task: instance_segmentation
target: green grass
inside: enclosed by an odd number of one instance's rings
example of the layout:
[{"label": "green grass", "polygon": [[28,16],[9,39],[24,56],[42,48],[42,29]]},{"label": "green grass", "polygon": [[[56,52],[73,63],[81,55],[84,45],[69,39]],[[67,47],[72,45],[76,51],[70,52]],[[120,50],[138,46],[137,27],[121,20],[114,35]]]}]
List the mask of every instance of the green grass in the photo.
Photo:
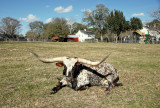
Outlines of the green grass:
[{"label": "green grass", "polygon": [[[135,108],[139,107],[156,108],[160,107],[160,45],[156,44],[147,45],[143,44],[126,44],[104,43],[54,43],[46,42],[48,43],[37,42],[33,43],[21,42],[0,42],[0,107],[19,107],[23,108],[28,107],[55,107],[74,108],[78,107],[85,108],[92,108],[121,107],[131,107]],[[120,77],[120,81],[124,85],[120,87],[115,87],[110,94],[105,94],[100,86],[95,86],[83,91],[79,91],[77,92],[67,87],[63,88],[57,93],[53,95],[49,94],[52,87],[58,82],[57,78],[63,78],[62,74],[63,68],[56,67],[55,63],[51,64],[45,64],[39,61],[31,54],[27,51],[27,47],[31,49],[42,57],[49,58],[61,56],[65,56],[86,58],[95,61],[100,59],[111,52],[112,53],[107,61],[108,62],[113,65],[119,70]]]}]

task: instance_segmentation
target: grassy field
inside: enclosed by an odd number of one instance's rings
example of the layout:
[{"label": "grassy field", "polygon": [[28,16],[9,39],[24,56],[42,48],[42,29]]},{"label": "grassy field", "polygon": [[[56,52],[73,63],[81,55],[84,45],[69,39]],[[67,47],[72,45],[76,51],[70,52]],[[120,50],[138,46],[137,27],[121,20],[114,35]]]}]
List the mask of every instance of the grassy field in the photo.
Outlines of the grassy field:
[{"label": "grassy field", "polygon": [[[156,108],[160,107],[160,45],[130,44],[101,43],[45,43],[39,42],[35,43],[19,42],[0,42],[0,107],[4,108],[7,107],[19,107],[23,108],[27,107],[31,108],[36,107],[50,107],[54,108],[58,107],[67,108],[108,108],[113,107],[122,108],[126,108],[130,107],[135,108],[139,107]],[[66,56],[86,58],[95,61],[100,59],[111,52],[113,52],[108,59],[107,62],[115,66],[119,70],[120,78],[119,82],[123,83],[123,86],[115,87],[109,94],[105,94],[100,86],[95,86],[83,91],[79,91],[77,92],[67,87],[63,88],[57,93],[53,95],[49,95],[51,88],[58,82],[57,78],[62,78],[62,72],[63,68],[56,67],[55,63],[51,64],[45,64],[39,61],[31,54],[27,51],[27,47],[31,49],[41,56],[47,58],[62,56]]]}]

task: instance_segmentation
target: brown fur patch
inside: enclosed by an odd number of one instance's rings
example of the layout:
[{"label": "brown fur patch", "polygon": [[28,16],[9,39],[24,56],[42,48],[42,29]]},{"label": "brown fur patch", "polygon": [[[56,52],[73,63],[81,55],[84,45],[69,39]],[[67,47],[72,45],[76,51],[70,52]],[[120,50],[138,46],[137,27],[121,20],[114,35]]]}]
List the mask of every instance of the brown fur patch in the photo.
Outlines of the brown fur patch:
[{"label": "brown fur patch", "polygon": [[58,62],[57,64],[56,62],[56,66],[61,67],[63,66],[63,63],[62,62]]}]

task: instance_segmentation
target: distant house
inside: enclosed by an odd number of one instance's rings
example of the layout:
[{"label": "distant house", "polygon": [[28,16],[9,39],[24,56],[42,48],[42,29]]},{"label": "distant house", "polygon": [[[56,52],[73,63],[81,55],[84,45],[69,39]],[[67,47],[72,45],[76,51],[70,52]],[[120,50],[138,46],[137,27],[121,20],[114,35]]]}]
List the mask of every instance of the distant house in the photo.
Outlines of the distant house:
[{"label": "distant house", "polygon": [[95,41],[95,34],[93,32],[84,30],[79,30],[75,35],[61,36],[53,36],[52,40],[54,41],[61,42],[82,42]]},{"label": "distant house", "polygon": [[95,34],[93,32],[84,30],[80,30],[74,35],[78,36],[78,37],[79,42],[85,42],[90,40],[94,40],[95,38]]}]

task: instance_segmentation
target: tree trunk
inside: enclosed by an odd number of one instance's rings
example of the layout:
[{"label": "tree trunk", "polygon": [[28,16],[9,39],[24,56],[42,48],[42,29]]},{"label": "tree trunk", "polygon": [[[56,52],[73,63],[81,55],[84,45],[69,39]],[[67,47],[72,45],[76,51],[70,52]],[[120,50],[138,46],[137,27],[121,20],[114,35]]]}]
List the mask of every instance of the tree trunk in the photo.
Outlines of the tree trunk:
[{"label": "tree trunk", "polygon": [[117,42],[118,37],[116,35],[115,40],[116,44]]},{"label": "tree trunk", "polygon": [[108,38],[107,36],[108,42],[110,42],[109,36]]},{"label": "tree trunk", "polygon": [[135,43],[137,43],[137,38],[135,34]]},{"label": "tree trunk", "polygon": [[123,42],[122,38],[123,39],[121,36],[121,43]]},{"label": "tree trunk", "polygon": [[103,37],[101,32],[101,38],[100,36],[101,42],[103,42]]}]

